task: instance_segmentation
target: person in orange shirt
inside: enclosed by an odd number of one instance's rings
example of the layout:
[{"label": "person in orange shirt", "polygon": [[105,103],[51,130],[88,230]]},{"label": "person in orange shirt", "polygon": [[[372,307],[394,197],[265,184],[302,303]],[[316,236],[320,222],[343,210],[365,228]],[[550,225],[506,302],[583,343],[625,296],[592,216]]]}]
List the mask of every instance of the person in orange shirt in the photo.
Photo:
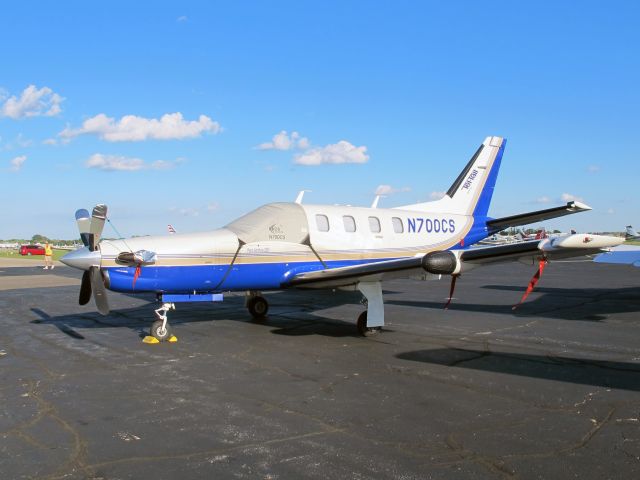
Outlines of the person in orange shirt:
[{"label": "person in orange shirt", "polygon": [[45,245],[45,264],[44,269],[48,269],[49,268],[53,269],[54,267],[52,260],[52,248],[49,242],[48,241]]}]

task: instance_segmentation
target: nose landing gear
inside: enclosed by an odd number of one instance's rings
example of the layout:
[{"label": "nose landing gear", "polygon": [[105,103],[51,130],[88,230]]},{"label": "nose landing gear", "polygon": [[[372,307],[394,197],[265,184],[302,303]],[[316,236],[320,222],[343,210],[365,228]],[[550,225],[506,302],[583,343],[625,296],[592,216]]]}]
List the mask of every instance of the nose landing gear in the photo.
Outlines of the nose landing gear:
[{"label": "nose landing gear", "polygon": [[157,343],[167,341],[172,342],[176,342],[177,338],[171,334],[171,329],[168,323],[168,318],[167,314],[169,310],[175,309],[175,304],[166,302],[160,308],[156,309],[155,313],[159,320],[154,321],[150,330],[150,336],[146,337],[142,340],[146,343]]}]

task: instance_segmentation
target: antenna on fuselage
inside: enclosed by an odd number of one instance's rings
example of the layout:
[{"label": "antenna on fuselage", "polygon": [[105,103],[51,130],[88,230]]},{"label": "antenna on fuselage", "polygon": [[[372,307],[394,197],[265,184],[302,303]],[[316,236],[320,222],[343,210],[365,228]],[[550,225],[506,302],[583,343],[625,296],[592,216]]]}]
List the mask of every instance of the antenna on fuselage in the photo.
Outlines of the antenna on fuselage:
[{"label": "antenna on fuselage", "polygon": [[297,199],[296,197],[295,203],[300,204],[302,204],[302,202],[305,192],[311,192],[311,190],[301,190],[298,194]]},{"label": "antenna on fuselage", "polygon": [[379,195],[379,194],[375,196],[375,197],[370,208],[374,208],[373,209],[377,208],[380,198],[386,197],[386,195]]}]

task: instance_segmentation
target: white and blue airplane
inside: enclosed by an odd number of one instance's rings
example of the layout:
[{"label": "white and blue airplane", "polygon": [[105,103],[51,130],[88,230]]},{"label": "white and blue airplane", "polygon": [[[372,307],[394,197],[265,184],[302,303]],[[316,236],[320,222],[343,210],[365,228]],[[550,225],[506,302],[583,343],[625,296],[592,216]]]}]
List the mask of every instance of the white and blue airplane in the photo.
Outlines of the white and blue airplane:
[{"label": "white and blue airplane", "polygon": [[[84,247],[66,255],[61,259],[65,264],[84,270],[79,301],[81,305],[88,303],[93,294],[99,313],[109,314],[106,290],[131,293],[154,292],[163,305],[155,311],[159,319],[151,327],[151,335],[162,342],[171,337],[167,314],[177,302],[221,301],[225,292],[246,291],[246,305],[253,318],[262,319],[268,312],[268,303],[260,292],[293,288],[306,289],[340,288],[361,291],[368,309],[358,317],[357,328],[364,336],[378,332],[384,324],[382,281],[406,276],[421,279],[446,275],[452,276],[451,297],[456,278],[462,273],[481,264],[516,260],[539,265],[538,278],[548,260],[602,252],[607,247],[619,244],[622,240],[615,237],[578,234],[561,237],[469,249],[475,243],[508,227],[515,227],[588,210],[588,206],[576,201],[558,207],[501,218],[491,218],[488,212],[506,142],[502,137],[487,137],[441,200],[387,208],[302,204],[302,194],[295,202],[264,205],[219,229],[204,233],[182,233],[115,240],[100,239],[107,213],[106,205],[96,205],[91,216],[87,210],[77,210],[76,217]],[[523,300],[535,284],[533,280]]]}]

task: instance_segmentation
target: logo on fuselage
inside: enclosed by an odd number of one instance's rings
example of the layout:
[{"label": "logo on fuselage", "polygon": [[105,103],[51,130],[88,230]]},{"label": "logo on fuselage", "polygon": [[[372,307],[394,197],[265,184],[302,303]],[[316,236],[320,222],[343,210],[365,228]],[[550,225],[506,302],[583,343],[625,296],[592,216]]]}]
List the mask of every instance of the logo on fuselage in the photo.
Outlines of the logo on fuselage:
[{"label": "logo on fuselage", "polygon": [[276,224],[274,224],[269,227],[269,231],[270,233],[268,236],[269,240],[285,240],[286,236],[284,231],[282,225]]}]

